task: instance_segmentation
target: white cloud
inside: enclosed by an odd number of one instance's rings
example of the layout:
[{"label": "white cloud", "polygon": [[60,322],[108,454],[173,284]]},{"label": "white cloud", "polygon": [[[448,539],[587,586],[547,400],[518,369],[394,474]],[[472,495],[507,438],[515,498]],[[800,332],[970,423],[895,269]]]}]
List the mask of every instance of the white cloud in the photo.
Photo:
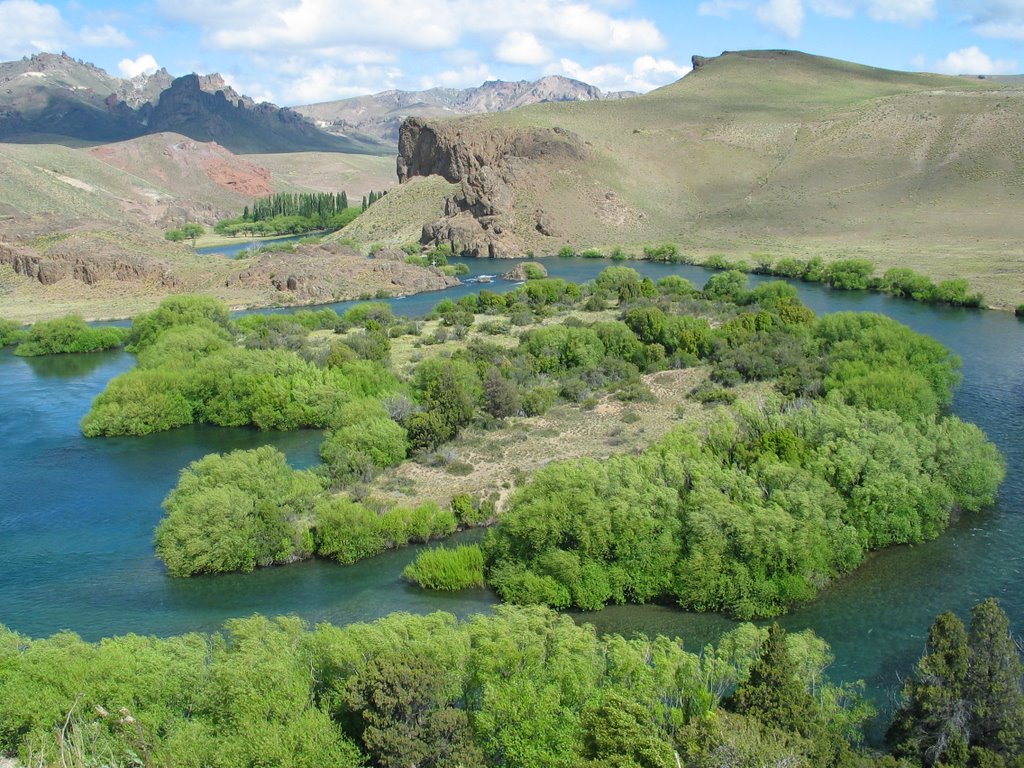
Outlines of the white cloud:
[{"label": "white cloud", "polygon": [[228,72],[223,73],[224,81],[241,94],[247,95],[257,101],[264,101],[286,106],[324,102],[364,95],[398,87],[403,74],[399,68],[387,65],[365,64],[337,66],[304,57],[291,57],[275,62],[273,68],[274,77],[271,83],[251,79],[251,76]]},{"label": "white cloud", "polygon": [[809,0],[808,4],[812,11],[823,16],[835,18],[851,18],[855,15],[856,8],[854,3],[847,0]]},{"label": "white cloud", "polygon": [[914,67],[918,70],[923,70],[926,66],[926,58],[924,54],[917,54],[912,57],[910,61],[913,67]]},{"label": "white cloud", "polygon": [[615,19],[584,4],[572,4],[555,10],[554,17],[547,19],[539,26],[555,36],[596,49],[615,50],[647,50],[664,48],[666,42],[654,24],[646,20],[625,20]]},{"label": "white cloud", "polygon": [[72,37],[58,9],[54,6],[38,3],[33,0],[3,0],[0,4],[0,56],[4,60],[17,58],[27,54],[46,51],[55,52],[63,49],[66,41]]},{"label": "white cloud", "polygon": [[[935,0],[768,0],[759,5],[749,0],[706,0],[697,7],[698,14],[729,19],[734,12],[752,12],[762,24],[790,38],[799,38],[806,9],[820,16],[842,19],[851,19],[861,10],[875,21],[899,23],[913,25],[935,18],[936,14]],[[994,3],[1019,3],[1024,5],[1024,0],[988,0]]]},{"label": "white cloud", "polygon": [[776,31],[790,38],[795,39],[800,37],[804,15],[802,0],[770,0],[766,4],[759,6],[756,11],[757,18],[763,24]]},{"label": "white cloud", "polygon": [[707,16],[713,16],[721,18],[729,18],[734,11],[744,11],[750,9],[750,3],[743,0],[707,0],[698,5],[697,11],[698,15]]},{"label": "white cloud", "polygon": [[231,72],[223,72],[221,75],[226,85],[235,90],[238,94],[247,96],[257,102],[263,102],[276,103],[273,93],[258,82],[246,80]]},{"label": "white cloud", "polygon": [[656,59],[649,55],[636,58],[633,67],[633,79],[631,89],[645,92],[659,86],[679,79],[691,71],[692,67],[688,65],[680,65],[668,59]]},{"label": "white cloud", "polygon": [[1017,62],[1012,60],[994,60],[977,46],[971,46],[950,53],[936,64],[937,71],[949,74],[991,75],[1011,73],[1017,70]]},{"label": "white cloud", "polygon": [[618,8],[594,8],[594,0],[379,0],[362,0],[358,4],[334,0],[289,0],[272,4],[259,0],[227,0],[215,4],[205,0],[158,0],[162,11],[169,16],[190,21],[202,30],[206,42],[216,48],[252,52],[301,52],[334,46],[364,46],[412,50],[444,50],[458,46],[461,41],[483,37],[493,44],[511,34],[531,35],[541,44],[569,43],[597,50],[646,51],[662,49],[667,43],[655,24],[647,19],[624,17]]},{"label": "white cloud", "polygon": [[466,66],[456,70],[447,70],[422,77],[420,85],[424,90],[436,87],[461,88],[477,86],[486,81],[497,79],[486,63],[473,66]]},{"label": "white cloud", "polygon": [[551,55],[532,33],[513,30],[505,35],[495,50],[496,57],[501,61],[515,64],[538,65],[550,60]]},{"label": "white cloud", "polygon": [[133,44],[124,32],[109,24],[98,27],[83,27],[79,33],[79,40],[84,45],[92,47],[129,47]]},{"label": "white cloud", "polygon": [[158,70],[159,66],[155,58],[150,54],[146,53],[133,60],[128,58],[122,59],[118,64],[118,69],[123,77],[130,78],[143,74],[152,74]]},{"label": "white cloud", "polygon": [[638,57],[634,62],[630,71],[615,64],[602,64],[591,67],[587,67],[571,59],[563,58],[545,68],[545,74],[561,74],[596,86],[605,91],[631,90],[645,92],[677,80],[692,69],[688,66],[679,65],[668,59],[656,59],[649,55]]},{"label": "white cloud", "polygon": [[963,10],[968,22],[978,34],[991,38],[1017,40],[1024,40],[1024,0],[961,0],[958,4]]},{"label": "white cloud", "polygon": [[933,19],[936,15],[935,0],[869,0],[868,7],[868,13],[871,18],[877,21],[895,22],[914,25],[927,20]]}]

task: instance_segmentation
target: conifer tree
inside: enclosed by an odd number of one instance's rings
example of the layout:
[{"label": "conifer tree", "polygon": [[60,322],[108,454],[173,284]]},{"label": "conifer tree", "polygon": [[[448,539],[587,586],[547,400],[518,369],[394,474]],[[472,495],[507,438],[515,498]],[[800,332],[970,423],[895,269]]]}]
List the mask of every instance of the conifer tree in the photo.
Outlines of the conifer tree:
[{"label": "conifer tree", "polygon": [[737,712],[750,715],[765,724],[786,731],[794,731],[806,736],[814,732],[817,720],[815,702],[799,677],[794,663],[786,647],[784,630],[776,623],[772,623],[759,658],[751,667],[747,680],[738,686],[735,697]]},{"label": "conifer tree", "polygon": [[1024,693],[1022,687],[1024,668],[1016,645],[1010,633],[1008,617],[995,599],[990,598],[973,607],[969,642],[970,666],[967,678],[967,694],[971,704],[971,744],[1007,756],[1019,755],[1024,749]]},{"label": "conifer tree", "polygon": [[897,755],[919,760],[926,766],[941,764],[949,766],[964,765],[968,740],[969,704],[965,697],[969,664],[969,653],[966,630],[961,620],[949,611],[938,616],[929,632],[926,655],[919,661],[915,676],[907,681],[904,690],[904,706],[897,712],[888,737],[896,743],[894,751]]}]

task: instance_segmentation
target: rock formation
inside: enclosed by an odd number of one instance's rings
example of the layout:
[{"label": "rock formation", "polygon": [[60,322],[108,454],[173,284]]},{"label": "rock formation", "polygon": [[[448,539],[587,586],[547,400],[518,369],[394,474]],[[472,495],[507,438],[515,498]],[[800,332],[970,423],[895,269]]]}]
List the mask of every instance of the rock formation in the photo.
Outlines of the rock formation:
[{"label": "rock formation", "polygon": [[135,254],[113,247],[98,249],[94,241],[78,236],[71,236],[48,249],[44,254],[24,247],[0,242],[0,264],[10,265],[17,274],[36,280],[43,285],[52,285],[62,280],[70,279],[90,286],[105,281],[132,282],[146,282],[170,289],[178,288],[181,282],[170,273],[169,265],[162,260]]},{"label": "rock formation", "polygon": [[546,277],[548,274],[547,270],[541,262],[523,262],[518,264],[510,270],[502,275],[503,279],[511,281],[524,281],[530,278],[528,272]]},{"label": "rock formation", "polygon": [[239,272],[227,278],[224,287],[263,290],[276,294],[276,299],[284,304],[323,303],[357,298],[368,293],[381,293],[394,296],[447,288],[459,284],[459,279],[444,275],[439,269],[410,265],[400,261],[368,258],[341,243],[299,246],[294,253],[272,253],[257,255]]},{"label": "rock formation", "polygon": [[[472,139],[463,135],[457,124],[432,123],[411,117],[403,123],[400,134],[397,170],[400,184],[415,176],[441,175],[447,181],[461,185],[460,193],[445,200],[443,217],[423,227],[421,242],[425,244],[449,243],[454,253],[482,257],[513,257],[522,254],[521,243],[511,230],[518,185],[525,182],[532,160],[580,162],[587,156],[582,141],[572,133],[560,128],[507,129],[491,128],[473,133]],[[543,212],[538,211],[536,225],[537,232],[551,231]]]}]

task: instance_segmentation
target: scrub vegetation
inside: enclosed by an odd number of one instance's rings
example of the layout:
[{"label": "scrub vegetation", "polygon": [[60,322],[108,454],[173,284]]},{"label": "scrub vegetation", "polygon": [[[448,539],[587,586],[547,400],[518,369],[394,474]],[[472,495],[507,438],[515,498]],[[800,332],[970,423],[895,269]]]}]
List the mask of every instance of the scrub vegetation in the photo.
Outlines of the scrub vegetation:
[{"label": "scrub vegetation", "polygon": [[648,768],[747,766],[802,766],[820,768],[916,768],[1021,765],[1021,659],[999,606],[991,599],[973,609],[970,635],[952,613],[938,618],[890,733],[893,755],[880,755],[864,747],[863,726],[874,713],[856,685],[836,685],[825,674],[832,659],[828,645],[808,631],[797,634],[742,624],[699,652],[687,651],[679,638],[603,636],[545,608],[501,606],[492,614],[460,622],[449,614],[394,614],[370,624],[307,626],[295,618],[229,620],[221,633],[162,638],[128,635],[88,644],[69,632],[36,641],[0,628],[0,753],[17,756],[23,765],[323,766],[424,766],[534,768],[538,766]]},{"label": "scrub vegetation", "polygon": [[[869,550],[935,538],[955,515],[990,505],[1004,472],[1002,458],[977,428],[945,414],[959,379],[959,361],[940,344],[878,314],[838,313],[817,319],[787,283],[769,283],[749,291],[744,274],[730,270],[714,275],[701,292],[677,276],[654,282],[616,265],[583,287],[560,279],[534,278],[506,295],[488,292],[440,302],[424,323],[394,317],[387,304],[367,302],[340,315],[329,310],[282,315],[252,315],[232,322],[223,306],[208,298],[179,297],[136,319],[127,339],[140,364],[111,382],[81,422],[86,435],[139,434],[196,422],[267,429],[324,428],[320,468],[297,473],[272,448],[208,457],[189,467],[167,500],[156,548],[174,575],[244,570],[321,555],[346,564],[410,542],[422,542],[499,518],[481,548],[424,554],[406,575],[424,587],[449,589],[480,584],[479,571],[506,601],[596,610],[610,602],[672,601],[687,609],[723,611],[742,618],[777,615],[814,596],[825,583],[857,566]],[[639,428],[620,450],[556,463],[496,484],[402,501],[385,490],[409,476],[388,468],[441,465],[450,478],[474,474],[476,467],[450,452],[467,430],[531,443],[530,423],[555,407],[581,415],[610,400],[636,409],[622,412],[621,431],[639,421],[659,371],[693,368],[691,399],[673,426],[649,433]]]}]

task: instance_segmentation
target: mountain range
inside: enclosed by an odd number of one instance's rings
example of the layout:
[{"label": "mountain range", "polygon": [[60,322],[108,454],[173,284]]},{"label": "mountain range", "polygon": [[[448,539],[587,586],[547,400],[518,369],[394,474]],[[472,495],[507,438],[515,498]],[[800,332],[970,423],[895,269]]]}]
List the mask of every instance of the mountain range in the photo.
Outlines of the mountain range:
[{"label": "mountain range", "polygon": [[171,130],[199,141],[214,141],[236,153],[319,151],[376,154],[390,154],[392,148],[371,140],[327,134],[293,110],[255,101],[234,91],[220,75],[188,75],[173,79],[165,69],[128,79],[115,78],[97,66],[63,55],[44,53],[0,64],[0,142],[71,142],[107,143]]},{"label": "mountain range", "polygon": [[0,64],[0,142],[78,141],[102,144],[170,130],[198,141],[214,141],[238,154],[313,151],[376,154],[394,153],[401,121],[410,116],[435,117],[504,111],[536,103],[619,99],[637,95],[631,92],[605,93],[591,85],[565,77],[549,76],[536,81],[488,81],[478,87],[461,89],[439,88],[415,92],[393,91],[288,109],[257,102],[231,88],[219,74],[172,76],[164,69],[126,79],[115,77],[92,64],[61,54],[44,53]]},{"label": "mountain range", "polygon": [[486,81],[481,86],[461,89],[437,88],[420,91],[391,90],[371,95],[295,107],[295,111],[315,121],[317,125],[329,132],[343,135],[362,134],[384,142],[398,144],[400,123],[409,116],[433,118],[504,111],[539,103],[615,100],[637,96],[633,91],[602,92],[599,88],[568,77],[550,75],[535,81]]}]

